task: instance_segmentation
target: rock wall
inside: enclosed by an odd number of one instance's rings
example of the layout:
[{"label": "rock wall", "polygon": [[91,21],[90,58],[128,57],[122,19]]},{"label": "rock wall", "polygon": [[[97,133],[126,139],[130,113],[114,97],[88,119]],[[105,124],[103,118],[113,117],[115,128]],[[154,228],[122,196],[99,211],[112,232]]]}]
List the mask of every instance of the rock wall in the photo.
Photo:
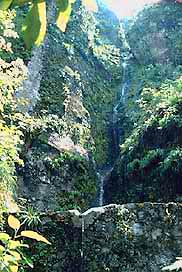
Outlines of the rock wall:
[{"label": "rock wall", "polygon": [[[125,36],[131,52],[131,56],[128,62],[128,79],[130,83],[127,99],[121,111],[121,117],[118,124],[122,129],[122,137],[120,140],[120,156],[117,161],[105,189],[105,204],[114,203],[120,203],[152,201],[156,202],[181,201],[181,165],[182,161],[181,150],[181,123],[176,120],[181,120],[181,76],[182,72],[181,51],[181,17],[182,5],[171,1],[161,1],[160,3],[147,7],[139,13],[137,17],[130,21],[122,23],[125,29]],[[169,102],[176,96],[176,92],[178,97],[173,103]]]},{"label": "rock wall", "polygon": [[[122,77],[121,54],[120,55],[118,32],[119,21],[112,13],[105,9],[103,13],[99,8],[98,14],[94,15],[88,12],[76,2],[73,11],[66,33],[62,33],[54,23],[54,15],[48,25],[48,31],[42,51],[42,57],[38,95],[39,99],[32,115],[32,127],[25,132],[25,147],[22,153],[25,166],[19,170],[19,195],[28,198],[30,202],[40,210],[55,210],[76,208],[87,209],[95,198],[97,177],[95,164],[102,165],[107,163],[110,140],[108,136],[108,130],[112,109],[116,99],[117,87]],[[112,35],[107,37],[108,29],[111,29]],[[28,90],[29,95],[32,90]]]},{"label": "rock wall", "polygon": [[[25,166],[19,170],[21,194],[28,197],[33,205],[46,212],[42,217],[43,226],[39,229],[52,243],[51,247],[37,245],[37,252],[32,244],[31,253],[35,263],[34,272],[69,272],[73,271],[100,272],[106,271],[115,272],[160,272],[162,267],[172,262],[176,256],[182,256],[181,231],[182,205],[175,203],[164,204],[150,203],[114,205],[90,209],[82,214],[77,210],[86,210],[96,194],[96,173],[94,159],[100,167],[110,162],[109,145],[110,137],[109,130],[113,115],[113,109],[118,101],[118,86],[121,90],[122,73],[121,58],[116,28],[118,23],[115,17],[111,18],[114,28],[110,33],[114,33],[114,44],[107,34],[107,14],[94,17],[77,7],[65,34],[59,32],[54,25],[49,26],[47,46],[43,63],[42,78],[40,86],[40,100],[35,109],[35,117],[40,123],[31,133],[27,133],[26,146],[23,155]],[[171,181],[172,178],[180,186],[182,153],[180,149],[181,143],[181,104],[173,100],[167,101],[164,89],[160,89],[163,83],[169,80],[177,82],[170,83],[170,90],[181,90],[181,84],[179,80],[181,57],[174,59],[180,54],[181,42],[177,43],[177,47],[171,47],[170,42],[180,34],[181,19],[179,15],[174,24],[168,21],[168,16],[179,14],[182,7],[175,3],[156,6],[144,12],[144,17],[139,17],[130,27],[126,36],[130,46],[126,51],[131,49],[128,65],[127,75],[129,83],[127,98],[118,110],[117,129],[122,130],[122,153],[115,164],[105,191],[106,203],[117,203],[171,200],[176,197],[176,188]],[[144,93],[150,102],[159,91],[160,100],[166,99],[166,107],[150,104],[148,110],[158,109],[155,113],[157,121],[149,121],[136,102],[141,97],[144,87],[148,87],[149,93]],[[171,116],[165,111],[168,107],[175,104],[174,119],[170,119],[170,125],[159,129],[158,116]],[[150,15],[153,19],[166,12],[159,25],[150,20]],[[97,30],[96,20],[105,21]],[[179,131],[173,130],[178,119]],[[66,212],[59,211],[74,208],[79,209]],[[138,32],[138,25],[142,25]]]},{"label": "rock wall", "polygon": [[181,239],[182,227],[181,223],[182,215],[182,205],[177,203],[160,204],[156,203],[140,203],[136,204],[114,205],[97,208],[93,208],[82,214],[75,210],[62,213],[53,213],[42,217],[44,235],[45,235],[53,242],[53,246],[49,248],[45,247],[41,249],[41,255],[36,257],[36,262],[34,271],[39,272],[55,271],[56,272],[82,271],[86,272],[101,272],[105,271],[118,272],[160,272],[161,268],[174,261],[176,256],[182,256],[182,237]]},{"label": "rock wall", "polygon": [[164,63],[162,64],[172,63],[178,65],[182,63],[181,48],[181,43],[179,37],[181,34],[181,16],[182,8],[181,4],[173,1],[169,2],[161,1],[161,2],[152,6],[141,11],[130,26],[128,30],[127,35],[128,42],[135,57],[139,63],[144,65],[149,64]]}]

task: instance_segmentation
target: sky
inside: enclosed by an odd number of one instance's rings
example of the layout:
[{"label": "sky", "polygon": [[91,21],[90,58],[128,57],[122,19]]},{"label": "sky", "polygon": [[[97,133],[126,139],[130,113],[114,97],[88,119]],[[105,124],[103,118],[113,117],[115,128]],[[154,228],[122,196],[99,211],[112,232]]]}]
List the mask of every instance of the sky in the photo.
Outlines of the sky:
[{"label": "sky", "polygon": [[145,4],[149,4],[159,2],[156,0],[103,0],[103,2],[107,4],[110,9],[120,18],[131,16],[132,16],[137,12],[143,8]]}]

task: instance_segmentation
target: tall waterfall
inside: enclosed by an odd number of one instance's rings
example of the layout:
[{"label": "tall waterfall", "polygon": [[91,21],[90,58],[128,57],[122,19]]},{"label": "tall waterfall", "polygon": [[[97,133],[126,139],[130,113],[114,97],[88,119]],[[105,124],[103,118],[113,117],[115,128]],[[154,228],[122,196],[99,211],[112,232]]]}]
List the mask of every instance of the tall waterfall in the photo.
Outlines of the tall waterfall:
[{"label": "tall waterfall", "polygon": [[[43,62],[45,50],[48,46],[49,42],[49,38],[47,34],[42,45],[38,47],[34,47],[32,50],[32,55],[27,67],[28,72],[27,74],[27,78],[23,83],[21,87],[16,90],[16,98],[25,100],[27,104],[19,104],[18,106],[19,110],[26,113],[27,112],[31,113],[33,110],[39,98],[39,93],[40,85],[42,78],[42,74]],[[47,25],[50,25],[55,23],[55,11],[56,9],[54,0],[52,0],[48,2],[47,13]]]},{"label": "tall waterfall", "polygon": [[113,122],[117,122],[118,118],[118,110],[120,105],[125,102],[128,88],[129,87],[129,83],[127,77],[127,73],[128,63],[126,59],[125,59],[122,65],[123,69],[123,78],[121,88],[119,91],[118,95],[119,97],[118,102],[115,106],[113,110]]},{"label": "tall waterfall", "polygon": [[128,90],[129,88],[128,73],[127,68],[128,70],[128,59],[125,59],[122,65],[123,69],[123,79],[118,91],[118,97],[117,104],[114,106],[111,120],[111,124],[110,124],[112,132],[111,138],[112,138],[111,144],[112,146],[112,150],[113,162],[109,165],[105,167],[101,170],[97,172],[98,183],[97,188],[98,188],[97,193],[96,202],[97,206],[103,206],[104,204],[104,187],[111,174],[111,173],[118,158],[119,154],[119,138],[120,138],[118,126],[119,118],[119,109],[122,104],[126,103],[127,98],[126,100]]}]

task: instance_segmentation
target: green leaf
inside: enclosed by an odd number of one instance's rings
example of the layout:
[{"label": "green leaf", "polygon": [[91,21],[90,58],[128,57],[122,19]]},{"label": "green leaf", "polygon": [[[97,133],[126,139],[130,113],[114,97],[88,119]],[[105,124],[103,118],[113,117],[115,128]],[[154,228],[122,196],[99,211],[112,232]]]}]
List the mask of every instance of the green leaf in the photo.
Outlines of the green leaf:
[{"label": "green leaf", "polygon": [[50,245],[51,243],[45,238],[41,235],[34,231],[26,230],[28,231],[23,231],[21,232],[21,236],[37,240],[37,241],[41,241],[45,243]]},{"label": "green leaf", "polygon": [[27,265],[31,268],[34,268],[33,263],[31,259],[32,258],[26,257],[24,255],[22,256],[23,260],[21,262],[23,263],[21,264]]},{"label": "green leaf", "polygon": [[15,230],[18,230],[19,229],[21,224],[20,223],[20,222],[17,218],[12,215],[9,215],[8,220],[8,225]]},{"label": "green leaf", "polygon": [[6,250],[5,247],[4,248],[1,244],[0,247],[0,254],[4,251]]},{"label": "green leaf", "polygon": [[16,262],[17,261],[20,261],[21,260],[21,256],[20,255],[17,251],[13,251],[9,250],[8,252],[14,257],[15,257]]},{"label": "green leaf", "polygon": [[7,233],[1,232],[0,235],[0,240],[3,241],[7,241],[11,238],[10,237]]},{"label": "green leaf", "polygon": [[35,0],[31,6],[24,23],[22,27],[22,30],[23,38],[25,42],[27,48],[30,49],[35,45],[38,46],[41,44],[44,39],[46,32],[46,4],[44,0]]},{"label": "green leaf", "polygon": [[9,266],[10,272],[18,272],[18,265],[11,265]]},{"label": "green leaf", "polygon": [[9,243],[9,249],[15,249],[21,246],[21,243],[18,241],[10,240]]},{"label": "green leaf", "polygon": [[7,10],[10,6],[13,0],[0,0],[0,10]]},{"label": "green leaf", "polygon": [[62,32],[65,32],[67,25],[68,22],[71,14],[72,8],[72,3],[74,3],[74,0],[61,0],[63,1],[57,0],[57,8],[56,23],[59,28]]},{"label": "green leaf", "polygon": [[57,0],[56,3],[57,9],[61,12],[67,11],[65,10],[67,9],[69,4],[69,0]]}]

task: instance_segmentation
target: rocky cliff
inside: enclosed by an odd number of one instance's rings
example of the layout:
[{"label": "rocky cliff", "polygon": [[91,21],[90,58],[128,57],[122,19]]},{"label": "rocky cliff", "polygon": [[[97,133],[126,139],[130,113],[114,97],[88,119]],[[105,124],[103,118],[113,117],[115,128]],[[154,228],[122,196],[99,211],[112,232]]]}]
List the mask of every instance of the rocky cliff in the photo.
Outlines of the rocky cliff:
[{"label": "rocky cliff", "polygon": [[[180,199],[181,193],[181,131],[181,97],[181,70],[182,66],[180,49],[181,50],[181,17],[182,6],[179,4],[162,2],[145,9],[133,20],[124,23],[126,38],[131,55],[127,69],[128,75],[129,86],[126,100],[120,112],[122,119],[122,127],[124,131],[124,135],[120,142],[121,151],[120,157],[108,183],[105,190],[106,203],[122,203],[142,201],[167,201]],[[173,99],[174,95],[177,99]]]},{"label": "rocky cliff", "polygon": [[34,271],[40,272],[53,271],[59,272],[66,271],[83,271],[94,272],[113,271],[156,272],[160,272],[163,267],[175,260],[175,256],[181,256],[182,252],[181,241],[181,230],[182,232],[181,219],[182,213],[181,204],[171,203],[167,204],[147,203],[139,203],[138,204],[112,205],[91,209],[82,214],[75,210],[63,213],[54,213],[47,215],[43,215],[42,219],[43,225],[42,230],[53,243],[53,247],[49,248],[43,246],[41,249],[41,255],[37,256]]},{"label": "rocky cliff", "polygon": [[[18,169],[20,195],[29,199],[33,206],[45,212],[42,216],[43,226],[39,228],[52,242],[53,246],[49,248],[38,246],[38,255],[34,254],[34,246],[32,250],[36,272],[51,271],[83,271],[94,272],[105,271],[156,272],[182,254],[181,244],[181,205],[176,203],[162,204],[159,203],[181,200],[181,175],[182,143],[181,139],[182,125],[181,120],[182,86],[181,29],[182,21],[181,17],[182,5],[173,1],[163,1],[145,9],[135,18],[119,22],[113,14],[104,8],[96,15],[90,14],[76,4],[66,33],[60,33],[53,22],[50,22],[43,53],[39,82],[39,98],[32,114],[33,121],[25,133],[25,145],[21,155],[24,161],[24,167]],[[104,204],[117,203],[108,206],[89,209],[95,202],[99,189],[104,196]]]},{"label": "rocky cliff", "polygon": [[39,87],[36,106],[32,113],[34,120],[31,130],[25,132],[26,148],[22,155],[24,159],[25,165],[19,172],[20,195],[30,199],[40,210],[49,209],[55,209],[76,208],[87,209],[96,196],[97,171],[95,167],[104,165],[113,158],[109,158],[110,146],[109,129],[112,109],[116,99],[118,86],[122,79],[122,71],[120,46],[121,42],[118,36],[119,20],[107,9],[101,10],[95,15],[88,13],[76,2],[66,33],[61,33],[56,26],[53,19],[49,22],[48,31],[45,41],[41,48],[41,68],[37,66],[35,54],[40,55],[35,52],[33,60],[36,64],[29,66],[40,69],[36,79],[27,79],[30,83],[29,97],[34,96],[33,91],[37,78]]}]

